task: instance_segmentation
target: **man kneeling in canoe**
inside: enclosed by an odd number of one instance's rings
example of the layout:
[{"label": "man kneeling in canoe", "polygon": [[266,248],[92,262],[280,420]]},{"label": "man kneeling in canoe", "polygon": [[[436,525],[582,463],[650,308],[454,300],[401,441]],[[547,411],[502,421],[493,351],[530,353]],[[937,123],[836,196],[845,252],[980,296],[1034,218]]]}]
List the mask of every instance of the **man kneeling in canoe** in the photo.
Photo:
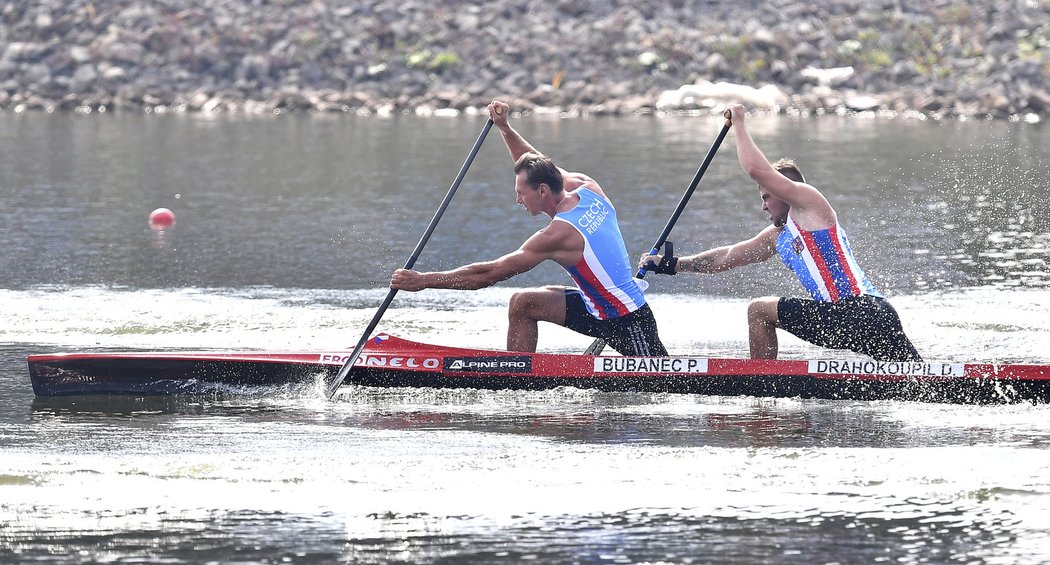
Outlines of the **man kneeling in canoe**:
[{"label": "man kneeling in canoe", "polygon": [[413,291],[431,288],[473,290],[487,287],[532,269],[545,260],[553,260],[564,268],[578,285],[576,289],[554,286],[517,292],[512,296],[509,307],[508,351],[535,352],[538,339],[538,322],[543,321],[560,325],[582,334],[603,339],[621,354],[636,356],[666,356],[667,352],[659,338],[656,322],[643,294],[645,282],[633,277],[632,266],[617,221],[616,211],[598,183],[585,174],[568,172],[556,166],[550,158],[539,153],[508,124],[509,105],[494,100],[488,107],[489,115],[500,132],[514,162],[516,202],[533,216],[543,213],[553,218],[550,224],[529,237],[519,249],[492,261],[469,264],[449,271],[427,272],[399,269],[391,277],[390,288]]},{"label": "man kneeling in canoe", "polygon": [[757,184],[763,209],[773,223],[751,239],[686,257],[643,256],[640,267],[661,274],[684,272],[715,273],[767,260],[776,254],[792,270],[813,299],[765,297],[752,301],[747,309],[751,358],[775,359],[778,354],[777,327],[802,339],[823,347],[852,350],[880,361],[921,361],[921,357],[905,334],[896,311],[861,270],[853,255],[836,213],[822,193],[806,182],[794,162],[783,159],[771,165],[752,139],[746,127],[744,106],[736,105],[730,108],[740,165]]}]

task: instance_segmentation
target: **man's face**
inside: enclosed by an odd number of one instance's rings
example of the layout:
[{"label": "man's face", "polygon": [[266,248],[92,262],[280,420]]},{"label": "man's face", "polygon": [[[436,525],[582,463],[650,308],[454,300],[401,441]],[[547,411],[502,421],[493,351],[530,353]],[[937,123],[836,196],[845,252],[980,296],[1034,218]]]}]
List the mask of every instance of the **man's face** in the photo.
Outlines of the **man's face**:
[{"label": "man's face", "polygon": [[540,187],[535,189],[530,186],[525,177],[526,173],[523,171],[515,176],[515,185],[516,203],[523,206],[532,217],[542,213],[541,203],[542,197],[540,188],[544,188],[546,185],[541,183]]},{"label": "man's face", "polygon": [[788,204],[772,195],[768,190],[760,186],[758,188],[762,203],[762,210],[768,214],[770,220],[774,226],[780,227],[785,225],[790,208]]}]

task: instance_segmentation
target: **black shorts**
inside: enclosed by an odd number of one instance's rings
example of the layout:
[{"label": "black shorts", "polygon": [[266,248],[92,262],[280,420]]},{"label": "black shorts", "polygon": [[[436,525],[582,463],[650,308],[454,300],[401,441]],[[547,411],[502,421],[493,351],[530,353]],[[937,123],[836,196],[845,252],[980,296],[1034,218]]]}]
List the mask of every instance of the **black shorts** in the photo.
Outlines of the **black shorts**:
[{"label": "black shorts", "polygon": [[659,338],[656,322],[651,310],[647,304],[629,314],[615,319],[601,320],[594,317],[587,309],[580,291],[575,289],[565,289],[566,306],[565,327],[582,334],[603,339],[614,349],[622,355],[635,356],[667,356],[668,353]]},{"label": "black shorts", "polygon": [[878,361],[922,361],[921,357],[905,334],[897,313],[890,303],[884,299],[866,295],[842,300],[836,303],[796,298],[780,298],[777,310],[780,327],[803,340],[824,347],[835,349],[846,349],[869,356]]}]

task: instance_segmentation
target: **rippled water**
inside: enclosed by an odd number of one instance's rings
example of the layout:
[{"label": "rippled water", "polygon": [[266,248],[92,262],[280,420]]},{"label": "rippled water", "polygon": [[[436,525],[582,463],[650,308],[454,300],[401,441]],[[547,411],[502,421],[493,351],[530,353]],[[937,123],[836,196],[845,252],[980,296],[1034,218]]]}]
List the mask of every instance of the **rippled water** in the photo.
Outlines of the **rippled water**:
[{"label": "rippled water", "polygon": [[[513,562],[823,563],[892,562],[1042,563],[1050,559],[1050,408],[739,398],[560,390],[546,392],[347,388],[330,403],[316,387],[216,391],[214,396],[33,398],[24,355],[63,350],[176,349],[328,349],[353,345],[381,299],[388,271],[403,263],[481,127],[481,120],[308,118],[206,120],[194,117],[0,115],[0,177],[7,198],[0,214],[0,512],[0,562],[158,562],[364,563]],[[814,183],[827,188],[864,267],[894,302],[917,346],[929,360],[1047,362],[1050,348],[1047,189],[1047,133],[1041,125],[782,118],[754,121],[753,134],[770,156],[791,151]],[[719,128],[716,119],[537,120],[520,122],[524,133],[563,162],[598,177],[615,198],[632,249],[647,250]],[[773,264],[715,277],[654,278],[650,297],[667,347],[674,352],[737,357],[746,354],[744,311],[751,296],[800,290]],[[492,137],[421,259],[422,267],[450,266],[506,252],[541,225],[514,209],[504,148]],[[478,293],[400,293],[380,329],[427,342],[500,348],[504,342],[506,301],[516,287],[568,280],[553,267]],[[728,243],[762,228],[753,187],[740,173],[729,138],[674,235],[680,249]],[[545,326],[539,346],[546,351],[582,351],[591,340]],[[149,211],[161,205],[176,210],[176,229],[156,235],[145,226]],[[784,337],[785,357],[819,357],[823,351]]]}]

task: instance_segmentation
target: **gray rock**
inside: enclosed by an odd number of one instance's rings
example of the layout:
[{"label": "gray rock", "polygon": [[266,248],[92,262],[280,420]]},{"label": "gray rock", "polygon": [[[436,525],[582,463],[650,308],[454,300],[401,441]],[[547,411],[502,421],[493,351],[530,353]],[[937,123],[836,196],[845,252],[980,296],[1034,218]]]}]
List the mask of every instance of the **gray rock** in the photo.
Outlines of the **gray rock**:
[{"label": "gray rock", "polygon": [[116,66],[107,66],[102,72],[102,79],[108,81],[121,81],[128,75],[123,68]]},{"label": "gray rock", "polygon": [[17,41],[13,41],[7,45],[3,55],[3,59],[14,61],[24,61],[38,59],[42,51],[42,47],[36,43]]},{"label": "gray rock", "polygon": [[53,24],[53,20],[50,13],[45,12],[41,12],[37,14],[34,22],[34,26],[40,31],[46,31],[51,28]]},{"label": "gray rock", "polygon": [[139,64],[143,59],[144,49],[142,45],[117,41],[104,44],[101,50],[103,58],[113,62],[133,64]]},{"label": "gray rock", "polygon": [[28,85],[37,85],[45,83],[49,81],[51,77],[50,69],[46,65],[40,64],[32,64],[24,67],[23,74],[25,80]]},{"label": "gray rock", "polygon": [[[14,76],[19,68],[18,64],[12,61],[0,59],[0,80],[7,80]],[[17,81],[14,82],[16,89],[17,87]]]},{"label": "gray rock", "polygon": [[69,52],[71,59],[79,64],[87,63],[92,60],[92,56],[90,50],[83,46],[78,45],[71,48]]},{"label": "gray rock", "polygon": [[94,66],[90,64],[85,64],[79,66],[73,76],[73,84],[74,88],[79,90],[90,86],[95,81],[98,76],[98,74]]},{"label": "gray rock", "polygon": [[844,106],[850,110],[859,112],[875,110],[882,106],[881,102],[876,98],[871,96],[853,96],[846,98]]}]

